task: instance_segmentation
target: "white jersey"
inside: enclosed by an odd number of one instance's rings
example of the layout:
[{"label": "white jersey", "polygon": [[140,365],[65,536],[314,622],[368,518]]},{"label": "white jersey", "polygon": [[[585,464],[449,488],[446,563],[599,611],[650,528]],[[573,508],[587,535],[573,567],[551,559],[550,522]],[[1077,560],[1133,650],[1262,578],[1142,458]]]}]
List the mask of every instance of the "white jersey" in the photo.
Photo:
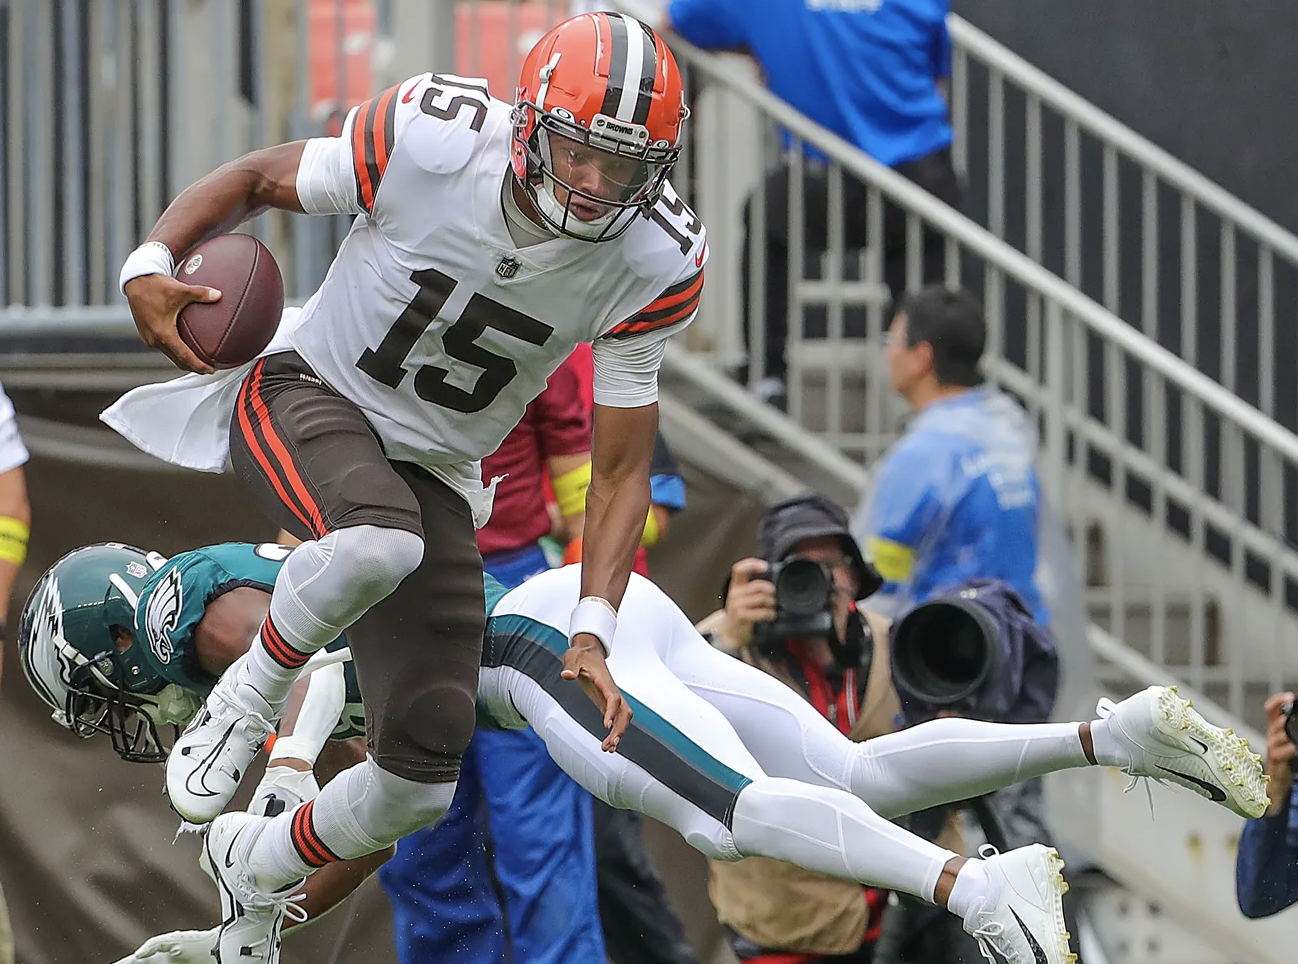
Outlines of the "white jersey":
[{"label": "white jersey", "polygon": [[[323,283],[290,325],[288,317],[271,350],[295,349],[324,381],[363,410],[391,459],[422,464],[467,495],[483,522],[478,460],[495,450],[558,366],[580,342],[628,344],[661,340],[691,322],[700,300],[707,249],[704,227],[668,185],[650,216],[638,217],[620,238],[598,243],[559,237],[519,249],[511,238],[500,198],[512,147],[511,106],[489,97],[485,81],[427,74],[405,81],[350,112],[341,137],[309,140],[296,178],[299,197],[307,213],[355,213],[357,217]],[[105,414],[105,421],[149,452],[179,464],[219,472],[228,452],[209,412],[198,419],[175,408],[186,384],[211,402],[211,412],[232,410],[233,386],[208,389],[188,377],[126,397]]]},{"label": "white jersey", "polygon": [[14,406],[0,386],[0,473],[8,472],[25,464],[29,459],[29,454],[19,433]]}]

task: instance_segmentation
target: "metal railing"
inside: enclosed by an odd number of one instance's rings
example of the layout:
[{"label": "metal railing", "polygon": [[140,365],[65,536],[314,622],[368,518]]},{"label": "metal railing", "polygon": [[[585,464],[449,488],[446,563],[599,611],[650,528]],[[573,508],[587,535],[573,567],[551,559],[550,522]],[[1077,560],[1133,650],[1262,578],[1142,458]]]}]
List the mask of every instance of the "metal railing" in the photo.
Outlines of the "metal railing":
[{"label": "metal railing", "polygon": [[[787,391],[790,416],[825,442],[868,464],[896,436],[900,421],[883,362],[882,243],[851,251],[844,239],[844,219],[864,211],[866,239],[886,238],[885,217],[903,218],[907,288],[923,278],[925,238],[938,236],[945,280],[964,283],[982,296],[991,323],[987,358],[992,380],[1021,399],[1041,431],[1040,471],[1051,499],[1067,516],[1091,590],[1092,614],[1103,613],[1102,628],[1221,702],[1234,715],[1254,718],[1256,691],[1298,677],[1283,640],[1295,628],[1288,602],[1298,597],[1298,558],[1283,538],[1295,501],[1288,496],[1298,473],[1298,437],[1032,259],[779,101],[738,66],[673,38],[673,50],[699,84],[724,91],[729,100],[698,111],[689,163],[676,180],[700,211],[708,202],[705,169],[721,170],[743,183],[744,155],[787,134],[789,145],[776,156],[789,170],[787,250],[818,248],[819,257],[764,264],[760,245],[752,252],[747,284],[759,295],[766,271],[788,272],[789,313],[768,323],[755,296],[740,329],[751,386],[763,379],[762,340],[782,319],[788,322]],[[812,190],[824,192],[829,232],[821,245],[806,244],[803,205]],[[732,137],[724,112],[747,110],[758,119],[759,131],[746,139]],[[760,237],[775,201],[754,191],[747,211],[753,234]],[[1236,619],[1230,632],[1217,632],[1218,615]],[[861,207],[844,209],[849,183]],[[765,174],[749,170],[747,188],[756,188]],[[1146,544],[1143,557],[1130,536],[1138,530]],[[1088,549],[1087,534],[1099,528],[1102,538]]]},{"label": "metal railing", "polygon": [[[1183,162],[1107,114],[961,18],[953,15],[948,21],[953,43],[953,103],[957,165],[969,173],[977,199],[974,214],[993,234],[1008,241],[1263,412],[1291,429],[1298,425],[1298,399],[1291,374],[1298,365],[1298,238]],[[1298,543],[1298,518],[1286,518],[1284,533]],[[1289,503],[1298,495],[1290,483]]]},{"label": "metal railing", "polygon": [[[321,91],[354,90],[347,73],[358,35],[372,44],[374,31],[347,33],[345,13],[358,5],[348,0],[43,0],[0,0],[0,305],[95,306],[120,302],[116,281],[121,264],[176,192],[226,161],[256,147],[323,132],[329,119],[321,110]],[[263,218],[251,227],[277,253],[291,293],[309,292],[320,281],[345,224],[341,219]],[[383,0],[369,12],[387,12],[391,0]]]}]

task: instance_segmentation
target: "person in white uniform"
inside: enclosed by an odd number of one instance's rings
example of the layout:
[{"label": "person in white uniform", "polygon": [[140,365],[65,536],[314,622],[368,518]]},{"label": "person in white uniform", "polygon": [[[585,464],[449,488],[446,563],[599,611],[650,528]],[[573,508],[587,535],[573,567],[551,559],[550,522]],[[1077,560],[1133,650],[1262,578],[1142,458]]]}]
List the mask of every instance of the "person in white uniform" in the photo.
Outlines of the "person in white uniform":
[{"label": "person in white uniform", "polygon": [[[1260,813],[1267,804],[1260,760],[1240,738],[1209,724],[1169,687],[1153,687],[1115,705],[1104,699],[1093,722],[1009,726],[957,718],[942,719],[860,743],[852,742],[794,691],[756,668],[713,649],[669,598],[645,577],[631,576],[608,663],[635,715],[615,754],[603,752],[604,719],[595,702],[562,675],[569,621],[580,595],[581,569],[576,565],[540,574],[511,592],[487,578],[487,618],[477,701],[482,726],[535,729],[555,761],[578,782],[612,806],[639,811],[666,823],[711,859],[769,856],[821,873],[916,895],[956,913],[989,954],[1019,964],[1065,964],[1070,957],[1059,900],[1065,889],[1056,852],[1039,845],[968,861],[888,822],[888,818],[982,794],[1053,771],[1098,764],[1190,788],[1245,816]],[[100,665],[145,656],[143,641],[93,629],[79,610],[76,624],[63,613],[75,605],[73,553],[46,575],[23,613],[23,662],[35,688],[56,710],[98,706],[155,716],[154,696],[143,690],[100,692],[137,674],[98,672]],[[236,618],[228,608],[208,630],[201,607],[177,624],[176,649],[206,663],[236,640],[215,640],[224,627],[265,610],[269,600],[231,572],[226,582],[241,587],[218,598],[248,611]],[[221,959],[220,929],[162,935],[137,951],[136,960],[157,954],[175,964]],[[319,898],[349,869],[341,863],[280,896],[263,898],[300,921],[333,905]],[[231,813],[213,826],[204,844],[204,862],[216,875],[239,843],[239,830],[265,827],[263,816]],[[313,763],[345,705],[341,673],[332,711],[309,725],[314,739],[285,728],[275,746]],[[148,596],[173,564],[179,583],[172,597],[201,599],[198,566],[158,559],[156,571],[139,591],[136,622],[148,633]],[[290,805],[315,792],[297,780],[275,782],[269,769],[266,786]],[[296,726],[301,727],[318,688],[312,676]],[[112,589],[80,586],[81,597],[110,598]],[[118,729],[136,730],[123,718]]]}]

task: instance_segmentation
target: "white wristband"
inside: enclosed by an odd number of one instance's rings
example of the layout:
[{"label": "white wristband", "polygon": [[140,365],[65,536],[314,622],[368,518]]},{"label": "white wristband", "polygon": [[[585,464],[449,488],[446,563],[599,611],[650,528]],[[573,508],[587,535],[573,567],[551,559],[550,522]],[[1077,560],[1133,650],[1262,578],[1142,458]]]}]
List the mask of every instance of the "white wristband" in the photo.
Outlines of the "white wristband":
[{"label": "white wristband", "polygon": [[164,243],[157,241],[148,241],[136,248],[126,259],[119,276],[119,290],[124,291],[124,287],[129,281],[141,276],[155,274],[173,275],[174,269],[174,255]]},{"label": "white wristband", "polygon": [[607,600],[595,595],[581,598],[571,615],[569,637],[570,641],[580,633],[587,633],[595,636],[603,646],[606,655],[611,652],[611,645],[616,631],[617,617],[616,610]]}]

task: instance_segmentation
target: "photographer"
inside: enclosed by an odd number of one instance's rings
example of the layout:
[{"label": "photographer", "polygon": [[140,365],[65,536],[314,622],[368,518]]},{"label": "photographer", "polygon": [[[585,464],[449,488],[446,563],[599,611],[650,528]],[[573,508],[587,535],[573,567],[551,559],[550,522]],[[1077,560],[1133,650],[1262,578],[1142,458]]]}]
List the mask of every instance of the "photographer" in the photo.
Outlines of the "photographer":
[{"label": "photographer", "polygon": [[[698,625],[715,646],[781,680],[799,693],[843,733],[859,742],[894,730],[901,706],[891,681],[887,619],[857,610],[855,600],[872,594],[882,581],[865,562],[849,533],[846,512],[821,494],[805,493],[769,506],[761,520],[758,533],[763,559],[749,558],[735,562],[725,595],[725,606]],[[735,863],[713,862],[709,889],[720,920],[730,931],[732,948],[742,964],[799,964],[831,960],[849,964],[871,962],[887,896],[874,889],[814,874],[791,865],[763,858],[747,858]],[[957,852],[963,851],[953,822],[938,842]],[[959,928],[949,928],[937,925],[949,945],[963,938]]]},{"label": "photographer", "polygon": [[1270,916],[1298,902],[1298,796],[1293,793],[1298,716],[1294,712],[1295,693],[1287,692],[1273,695],[1264,703],[1268,721],[1266,740],[1266,769],[1269,776],[1268,795],[1271,801],[1265,816],[1247,822],[1239,842],[1236,869],[1237,900],[1242,913],[1251,919]]}]

